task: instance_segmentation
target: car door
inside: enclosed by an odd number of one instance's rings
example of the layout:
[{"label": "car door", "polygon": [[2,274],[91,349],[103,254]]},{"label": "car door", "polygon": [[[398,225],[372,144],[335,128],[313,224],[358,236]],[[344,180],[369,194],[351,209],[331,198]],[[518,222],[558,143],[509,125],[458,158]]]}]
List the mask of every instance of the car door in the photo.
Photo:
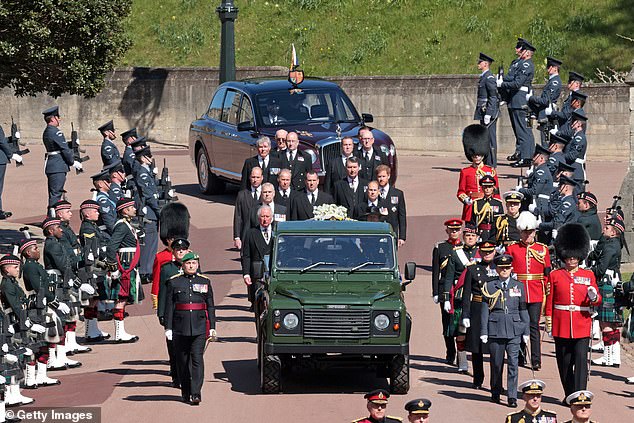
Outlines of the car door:
[{"label": "car door", "polygon": [[235,181],[240,181],[241,177],[241,173],[242,163],[236,164],[233,151],[238,143],[237,121],[242,93],[233,89],[227,89],[223,104],[221,118],[220,122],[218,122],[217,130],[213,139],[213,146],[214,154],[216,158],[215,171],[225,177]]},{"label": "car door", "polygon": [[[257,154],[257,146],[256,148],[257,135],[255,131],[239,131],[235,130],[238,135],[238,142],[233,151],[234,157],[234,161],[240,165],[239,171],[241,171],[244,160]],[[243,94],[241,99],[240,106],[238,113],[237,123],[248,122],[255,125],[254,121],[252,105],[248,95]]]},{"label": "car door", "polygon": [[221,120],[223,103],[226,92],[226,88],[220,88],[215,93],[206,115],[204,117],[205,125],[198,127],[197,130],[199,131],[200,137],[206,149],[209,161],[211,167],[216,167],[219,162],[214,151],[214,143],[218,129],[218,125]]}]

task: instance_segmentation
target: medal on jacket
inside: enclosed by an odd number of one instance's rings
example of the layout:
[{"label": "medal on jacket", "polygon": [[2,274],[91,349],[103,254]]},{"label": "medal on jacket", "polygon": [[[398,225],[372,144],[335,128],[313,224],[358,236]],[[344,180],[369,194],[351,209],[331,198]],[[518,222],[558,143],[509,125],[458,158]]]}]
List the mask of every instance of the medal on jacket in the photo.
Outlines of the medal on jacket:
[{"label": "medal on jacket", "polygon": [[208,285],[206,284],[193,284],[192,289],[194,292],[203,293],[207,293],[208,291]]}]

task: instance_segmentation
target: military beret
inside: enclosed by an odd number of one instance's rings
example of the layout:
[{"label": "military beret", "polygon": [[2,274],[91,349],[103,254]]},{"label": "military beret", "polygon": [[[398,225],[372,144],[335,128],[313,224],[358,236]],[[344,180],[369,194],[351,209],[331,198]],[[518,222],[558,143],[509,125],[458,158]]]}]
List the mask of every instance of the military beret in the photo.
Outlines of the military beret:
[{"label": "military beret", "polygon": [[113,120],[111,120],[97,128],[101,132],[111,131],[115,131]]},{"label": "military beret", "polygon": [[560,185],[564,185],[577,186],[577,182],[570,178],[564,175],[561,175],[559,178],[559,183]]},{"label": "military beret", "polygon": [[507,254],[503,254],[495,258],[494,261],[496,267],[512,267],[513,257]]},{"label": "military beret", "polygon": [[591,405],[594,397],[593,393],[587,390],[581,390],[573,393],[566,397],[566,402],[570,405]]},{"label": "military beret", "polygon": [[540,144],[536,144],[534,152],[533,157],[537,155],[542,154],[546,156],[549,156],[551,153],[551,151],[547,149]]},{"label": "military beret", "polygon": [[126,198],[125,197],[118,200],[116,205],[116,209],[117,211],[121,211],[126,208],[135,205],[134,199]]},{"label": "military beret", "polygon": [[587,100],[588,96],[585,94],[579,91],[573,91],[571,94],[571,100],[580,100],[585,102]]},{"label": "military beret", "polygon": [[546,386],[545,382],[535,379],[531,379],[519,385],[518,388],[521,392],[528,394],[542,394]]},{"label": "military beret", "polygon": [[0,266],[9,265],[18,265],[21,263],[19,258],[16,256],[11,254],[7,254],[0,258]]},{"label": "military beret", "polygon": [[51,106],[53,107],[48,108],[41,113],[44,115],[44,117],[55,116],[59,116],[59,106]]},{"label": "military beret", "polygon": [[34,239],[30,239],[26,238],[28,239],[22,239],[19,244],[19,246],[18,253],[23,254],[26,249],[33,245],[37,245],[37,241]]},{"label": "military beret", "polygon": [[578,109],[573,111],[571,116],[573,121],[584,121],[584,122],[588,120],[588,118],[584,111],[582,109]]},{"label": "military beret", "polygon": [[481,52],[480,51],[478,60],[479,62],[484,61],[490,63],[494,62],[494,59],[487,55]]},{"label": "military beret", "polygon": [[199,260],[199,255],[193,252],[189,252],[183,257],[182,261],[183,263],[192,260]]},{"label": "military beret", "polygon": [[491,175],[485,175],[480,179],[479,184],[482,186],[495,186],[495,178]]},{"label": "military beret", "polygon": [[369,392],[363,396],[369,402],[371,402],[377,404],[387,404],[388,400],[390,396],[389,392],[383,389],[378,389],[370,392]]},{"label": "military beret", "polygon": [[477,234],[477,227],[474,223],[470,222],[466,222],[464,228],[463,232],[466,233],[470,233]]},{"label": "military beret", "polygon": [[187,239],[183,238],[177,238],[172,241],[171,246],[172,250],[183,249],[187,249],[190,247],[190,243]]},{"label": "military beret", "polygon": [[98,181],[108,181],[110,180],[109,176],[109,172],[107,168],[102,170],[96,174],[91,176],[91,178],[93,182]]},{"label": "military beret", "polygon": [[571,71],[569,72],[569,76],[568,83],[569,83],[573,81],[577,81],[582,82],[586,79],[585,78],[583,75],[573,71]]},{"label": "military beret", "polygon": [[508,191],[503,194],[503,197],[506,202],[515,202],[520,203],[524,200],[524,196],[521,192],[515,191]]},{"label": "military beret", "polygon": [[60,225],[61,221],[58,219],[53,217],[49,217],[45,219],[42,224],[42,229],[44,230],[49,227],[56,225]]},{"label": "military beret", "polygon": [[96,209],[98,210],[100,206],[99,203],[93,200],[89,199],[82,202],[80,206],[80,210],[91,209]]},{"label": "military beret", "polygon": [[405,410],[412,414],[429,414],[431,405],[432,405],[431,401],[427,399],[414,399],[405,404]]},{"label": "military beret", "polygon": [[130,129],[120,134],[123,141],[127,140],[128,138],[133,137],[137,138],[138,137],[136,127],[131,129]]},{"label": "military beret", "polygon": [[560,60],[549,56],[548,55],[546,59],[547,67],[553,66],[557,66],[557,67],[561,66],[563,62]]},{"label": "military beret", "polygon": [[606,225],[609,225],[614,227],[621,232],[625,232],[625,227],[624,222],[618,215],[614,217],[610,217],[610,218],[606,220]]},{"label": "military beret", "polygon": [[447,220],[444,222],[444,226],[445,226],[452,229],[459,229],[462,227],[463,223],[462,219],[454,218],[452,219]]},{"label": "military beret", "polygon": [[71,208],[71,203],[65,200],[60,200],[54,204],[53,207],[56,212],[62,210],[72,209]]},{"label": "military beret", "polygon": [[578,194],[578,199],[582,199],[587,201],[589,203],[596,207],[598,205],[598,201],[597,196],[590,192],[585,191]]}]

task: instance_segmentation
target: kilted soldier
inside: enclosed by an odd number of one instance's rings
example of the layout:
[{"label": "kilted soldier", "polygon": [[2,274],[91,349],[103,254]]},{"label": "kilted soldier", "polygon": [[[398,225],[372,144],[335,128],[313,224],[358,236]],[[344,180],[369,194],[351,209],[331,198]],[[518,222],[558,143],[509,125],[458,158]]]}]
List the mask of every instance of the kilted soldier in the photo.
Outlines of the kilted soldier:
[{"label": "kilted soldier", "polygon": [[176,357],[183,401],[195,405],[199,405],[201,401],[201,391],[204,375],[204,362],[203,357],[206,340],[214,341],[217,335],[215,328],[215,309],[212,289],[210,280],[199,273],[199,258],[197,254],[190,252],[183,257],[183,274],[173,276],[167,283],[165,313],[165,334],[167,339],[173,341]]},{"label": "kilted soldier", "polygon": [[506,214],[497,217],[495,221],[495,235],[496,243],[500,246],[507,246],[520,240],[519,231],[516,225],[516,221],[519,216],[521,204],[524,198],[522,193],[515,191],[509,191],[503,194],[506,207]]},{"label": "kilted soldier", "polygon": [[481,239],[487,240],[495,234],[494,226],[497,216],[504,213],[504,209],[502,203],[498,198],[493,198],[496,186],[496,181],[494,177],[490,175],[484,175],[479,182],[483,192],[483,197],[477,200],[473,203],[472,210],[471,223],[476,226]]},{"label": "kilted soldier", "polygon": [[621,279],[620,268],[622,246],[620,237],[624,229],[624,222],[617,216],[608,219],[603,230],[603,237],[588,257],[589,269],[594,273],[602,300],[601,304],[597,310],[600,327],[602,332],[603,354],[601,358],[591,361],[596,365],[612,367],[620,367],[620,342],[622,319],[620,310],[615,301],[615,287]]},{"label": "kilted soldier", "polygon": [[85,262],[84,271],[93,285],[96,295],[88,295],[88,304],[84,307],[85,327],[85,341],[90,343],[99,342],[110,338],[110,334],[102,331],[98,324],[98,302],[107,300],[107,287],[110,282],[106,280],[107,272],[105,263],[106,259],[106,248],[109,238],[106,233],[101,230],[98,225],[99,212],[100,206],[98,202],[91,200],[87,200],[81,203],[80,210],[82,221],[79,236]]},{"label": "kilted soldier", "polygon": [[50,277],[39,261],[41,253],[36,241],[32,239],[25,239],[20,242],[19,252],[23,259],[22,274],[25,288],[31,298],[35,298],[36,307],[39,313],[44,318],[42,326],[46,327],[46,331],[43,335],[46,344],[41,346],[35,355],[37,364],[35,383],[38,387],[61,384],[60,380],[47,377],[47,365],[52,355],[55,362],[55,347],[63,333],[63,325],[55,310],[61,305],[56,299],[56,285],[54,280]]},{"label": "kilted soldier", "polygon": [[91,176],[96,193],[94,199],[99,205],[99,218],[98,220],[99,226],[103,227],[102,231],[106,233],[108,237],[112,234],[117,219],[116,206],[116,201],[110,195],[111,187],[109,169],[103,169],[98,173]]},{"label": "kilted soldier", "polygon": [[587,191],[585,191],[578,194],[577,197],[578,201],[577,206],[579,212],[578,215],[577,222],[583,225],[590,237],[591,249],[594,248],[601,237],[602,233],[602,225],[597,213],[597,209],[598,201],[596,195]]},{"label": "kilted soldier", "polygon": [[487,282],[497,279],[498,275],[493,264],[493,260],[495,255],[495,242],[489,240],[478,243],[478,249],[480,260],[474,265],[469,267],[465,270],[464,281],[464,288],[462,298],[462,326],[466,328],[466,350],[472,353],[473,377],[473,387],[476,389],[481,389],[484,379],[484,373],[483,356],[489,352],[486,344],[481,341],[480,337],[481,325],[486,324],[486,321],[481,321],[481,309],[486,306],[486,301],[483,297],[482,288]]},{"label": "kilted soldier", "polygon": [[103,167],[105,168],[121,161],[121,157],[118,149],[112,140],[116,139],[116,134],[114,124],[112,120],[100,126],[98,129],[103,138],[101,146],[101,158],[103,163]]},{"label": "kilted soldier", "polygon": [[117,211],[120,217],[115,226],[114,231],[107,245],[106,252],[106,260],[110,273],[111,283],[109,294],[112,299],[116,301],[113,316],[115,323],[115,341],[119,343],[127,343],[136,342],[140,337],[126,333],[124,323],[125,307],[128,303],[133,304],[139,302],[142,298],[142,291],[137,268],[140,257],[140,247],[136,231],[131,224],[131,219],[136,216],[136,210],[133,199],[122,198],[117,203]]},{"label": "kilted soldier", "polygon": [[443,310],[452,316],[451,317],[446,336],[456,337],[456,346],[458,358],[458,371],[465,374],[468,370],[467,353],[465,349],[465,338],[466,328],[460,324],[462,315],[462,302],[463,288],[461,283],[461,276],[466,267],[474,264],[477,251],[476,245],[478,239],[477,230],[473,224],[466,223],[463,232],[463,245],[454,247],[448,263],[443,285]]},{"label": "kilted soldier", "polygon": [[591,392],[586,390],[581,390],[571,394],[566,397],[565,402],[570,406],[570,410],[573,417],[572,419],[565,422],[566,423],[597,423],[589,419],[591,418],[592,412],[592,401],[595,395]]},{"label": "kilted soldier", "polygon": [[481,308],[481,318],[482,322],[480,334],[482,342],[489,345],[491,372],[491,401],[499,404],[502,390],[502,379],[505,355],[508,361],[507,374],[507,406],[512,407],[517,407],[517,393],[518,359],[521,338],[527,344],[529,336],[529,317],[526,308],[526,296],[523,284],[511,277],[513,258],[507,254],[495,258],[495,263],[499,278],[486,283],[483,287],[483,294],[489,306]]},{"label": "kilted soldier", "polygon": [[68,349],[66,345],[66,328],[73,324],[78,317],[80,304],[72,291],[74,286],[74,274],[71,260],[66,249],[60,242],[64,235],[58,218],[46,218],[42,225],[43,232],[46,237],[44,248],[44,266],[49,276],[56,282],[56,298],[59,302],[56,312],[64,325],[64,332],[56,346],[54,355],[49,347],[49,355],[48,370],[60,370],[82,366],[80,362],[67,358]]},{"label": "kilted soldier", "polygon": [[[499,187],[496,170],[484,164],[483,161],[489,150],[489,142],[488,129],[484,126],[478,124],[474,124],[466,127],[463,132],[462,139],[464,152],[467,159],[472,162],[471,166],[464,168],[460,171],[459,185],[457,193],[457,198],[463,205],[462,219],[465,221],[471,221],[472,207],[474,201],[484,197],[480,181],[485,175],[489,175],[493,177],[495,181],[495,186],[499,192]],[[496,190],[494,197],[500,199],[499,195]]]},{"label": "kilted soldier", "polygon": [[[533,370],[539,370],[541,366],[541,351],[539,323],[546,294],[546,286],[551,267],[550,256],[547,245],[535,241],[537,220],[531,212],[523,211],[517,219],[517,227],[520,232],[520,242],[511,245],[506,248],[506,253],[513,258],[513,268],[517,279],[524,284],[528,314],[530,318],[530,350],[531,366]],[[520,360],[526,357],[525,350],[526,344],[522,343]]]},{"label": "kilted soldier", "polygon": [[[444,283],[448,263],[451,257],[454,248],[462,244],[461,237],[462,220],[455,218],[444,222],[446,232],[448,237],[447,240],[437,243],[434,248],[432,254],[432,292],[433,300],[437,305],[443,297]],[[440,305],[442,325],[442,332],[446,348],[446,360],[447,364],[454,364],[456,353],[455,338],[448,335],[448,329],[451,318],[450,314],[444,310],[443,304]]]},{"label": "kilted soldier", "polygon": [[561,227],[554,243],[556,254],[565,266],[550,273],[549,278],[550,289],[547,295],[545,312],[546,318],[546,331],[554,336],[557,363],[561,382],[567,396],[576,391],[587,388],[588,364],[587,358],[592,326],[592,307],[600,305],[601,299],[593,272],[578,266],[586,258],[589,250],[589,237],[583,226],[572,222]]},{"label": "kilted soldier", "polygon": [[557,417],[556,413],[547,410],[541,409],[542,397],[546,384],[542,380],[532,379],[520,384],[518,388],[522,391],[522,397],[525,402],[525,409],[508,414],[505,423],[524,423],[528,422],[551,423],[557,423]]}]

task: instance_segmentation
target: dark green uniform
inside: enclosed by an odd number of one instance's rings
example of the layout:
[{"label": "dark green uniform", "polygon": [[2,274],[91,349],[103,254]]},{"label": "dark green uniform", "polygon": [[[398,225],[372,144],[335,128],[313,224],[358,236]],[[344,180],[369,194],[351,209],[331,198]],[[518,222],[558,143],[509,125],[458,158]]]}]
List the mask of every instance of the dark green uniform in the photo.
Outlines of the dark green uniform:
[{"label": "dark green uniform", "polygon": [[621,242],[619,237],[608,238],[602,237],[596,247],[588,256],[588,263],[592,263],[590,269],[595,275],[602,301],[597,311],[599,321],[603,322],[620,323],[621,319],[620,313],[615,306],[614,289],[612,282],[613,278],[618,278],[620,281]]},{"label": "dark green uniform", "polygon": [[43,266],[37,261],[31,258],[26,258],[22,268],[23,279],[26,290],[32,292],[36,299],[35,303],[38,314],[44,317],[43,323],[37,322],[46,327],[47,330],[45,339],[50,342],[57,342],[57,337],[63,333],[63,328],[60,319],[55,316],[52,310],[56,309],[58,304],[56,297],[56,285],[55,280],[49,276]]},{"label": "dark green uniform", "polygon": [[503,245],[507,246],[514,242],[518,242],[520,239],[520,235],[519,231],[516,226],[517,217],[512,217],[507,214],[503,214],[505,215],[498,216],[495,221],[495,235],[497,245]]},{"label": "dark green uniform", "polygon": [[[432,253],[432,294],[435,298],[442,299],[444,288],[444,278],[446,274],[447,266],[455,246],[462,244],[458,239],[457,243],[451,243],[447,240],[436,244]],[[451,319],[451,315],[444,310],[442,301],[439,301],[441,313],[442,327],[442,331],[446,348],[446,362],[454,363],[456,352],[455,341],[453,337],[447,335],[449,326]]]},{"label": "dark green uniform", "polygon": [[[163,264],[160,271],[160,278],[159,282],[160,286],[158,296],[158,300],[157,315],[161,324],[165,327],[165,310],[167,285],[173,276],[182,274],[180,264],[180,263],[174,260],[173,261]],[[180,386],[180,380],[178,377],[178,369],[174,347],[173,340],[166,339],[168,353],[170,366],[170,372],[172,379],[173,386]]]},{"label": "dark green uniform", "polygon": [[16,279],[10,276],[4,275],[0,284],[0,297],[2,305],[5,310],[10,307],[12,311],[11,316],[12,323],[18,322],[21,330],[27,330],[25,324],[27,317],[26,309],[27,302],[27,298],[23,290]]},{"label": "dark green uniform", "polygon": [[[119,259],[121,272],[129,270],[136,256],[140,252],[135,252],[138,242],[136,231],[131,224],[129,219],[121,218],[115,225],[112,236],[108,242],[106,249],[106,262],[116,264]],[[128,299],[128,302],[136,302],[142,300],[143,292],[137,280],[137,276],[134,269],[130,271],[130,276],[125,278],[120,278],[118,286],[113,282],[113,299]]]},{"label": "dark green uniform", "polygon": [[68,257],[68,252],[63,246],[60,240],[51,235],[46,238],[44,246],[44,266],[48,274],[55,274],[54,278],[56,283],[56,298],[61,301],[67,304],[71,310],[70,314],[66,315],[60,315],[61,320],[67,322],[73,321],[78,314],[80,303],[74,299],[72,291],[67,282],[72,279],[74,275],[71,268],[72,259]]},{"label": "dark green uniform", "polygon": [[[90,284],[94,284],[100,300],[105,300],[109,297],[107,295],[106,278],[106,269],[102,266],[100,267],[95,265],[99,262],[105,263],[106,252],[106,248],[108,240],[108,235],[98,227],[97,222],[87,220],[83,220],[80,228],[79,239],[82,249],[82,255],[84,259],[85,267],[90,275],[90,279],[96,281]],[[97,278],[92,278],[93,274]]]},{"label": "dark green uniform", "polygon": [[586,211],[580,211],[577,219],[577,223],[582,224],[587,231],[589,235],[591,240],[595,241],[600,239],[602,234],[602,225],[597,213],[597,209],[594,207]]},{"label": "dark green uniform", "polygon": [[[477,251],[477,246],[470,247],[464,245],[455,247],[448,263],[444,281],[444,293],[445,301],[450,301],[451,291],[468,263],[472,262]],[[459,333],[459,326],[462,314],[461,306],[462,296],[462,288],[454,290],[454,312],[448,330],[447,336],[457,336],[465,333]]]},{"label": "dark green uniform", "polygon": [[508,414],[504,423],[557,423],[557,417],[556,413],[546,410],[539,408],[536,413],[532,413],[525,409],[520,411]]}]

